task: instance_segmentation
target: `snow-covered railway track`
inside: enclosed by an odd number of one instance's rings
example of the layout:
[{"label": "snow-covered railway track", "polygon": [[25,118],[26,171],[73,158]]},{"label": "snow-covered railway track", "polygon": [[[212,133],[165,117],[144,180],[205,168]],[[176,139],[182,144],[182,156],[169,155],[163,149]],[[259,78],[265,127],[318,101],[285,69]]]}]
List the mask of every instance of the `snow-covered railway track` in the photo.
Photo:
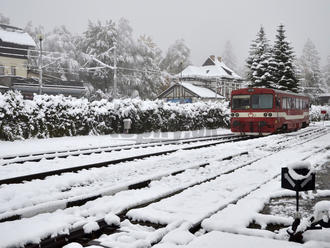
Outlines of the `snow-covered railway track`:
[{"label": "snow-covered railway track", "polygon": [[228,137],[223,137],[218,141],[212,141],[213,139],[210,140],[210,142],[203,140],[202,144],[199,144],[175,148],[173,149],[162,149],[162,151],[149,153],[144,153],[140,155],[133,156],[117,159],[104,161],[96,163],[81,165],[72,166],[65,168],[53,170],[48,170],[41,172],[23,175],[15,177],[5,178],[0,179],[0,185],[7,184],[14,184],[37,179],[43,179],[49,176],[58,175],[65,173],[73,172],[77,172],[81,170],[95,168],[105,167],[111,165],[132,161],[142,159],[158,156],[164,155],[176,152],[180,150],[189,150],[202,148],[216,145],[231,142],[236,142],[253,138],[256,137],[242,136],[230,136]]},{"label": "snow-covered railway track", "polygon": [[207,141],[220,140],[218,139],[224,140],[233,138],[235,139],[238,135],[230,134],[223,134],[221,135],[217,135],[201,137],[196,138],[196,137],[177,139],[151,141],[147,142],[132,144],[128,144],[104,146],[83,148],[66,150],[56,150],[44,152],[34,153],[29,154],[25,153],[8,155],[0,157],[0,166],[4,166],[12,164],[22,164],[26,162],[38,162],[45,159],[49,160],[57,158],[66,158],[70,156],[89,155],[94,154],[107,153],[116,151],[127,150],[160,146],[173,145],[178,145],[194,143],[198,142]]},{"label": "snow-covered railway track", "polygon": [[[95,202],[100,201],[105,203],[114,210],[114,213],[121,217],[121,222],[128,218],[126,216],[127,211],[157,202],[182,192],[188,188],[210,181],[222,175],[231,173],[240,167],[246,166],[260,159],[261,158],[251,158],[246,154],[245,161],[235,165],[236,166],[230,166],[234,159],[242,160],[242,157],[223,158],[222,164],[203,164],[192,169],[185,170],[153,181],[139,188],[129,190],[125,192],[120,192],[118,195],[103,197],[94,201]],[[94,236],[87,235],[84,231],[84,225],[71,229],[69,235],[60,235],[55,238],[46,239],[37,245],[31,245],[25,246],[30,248],[35,247],[53,247],[48,244],[55,244],[54,248],[72,241],[86,242],[93,239]],[[94,220],[102,231],[106,230],[109,234],[109,229],[116,232],[116,228],[107,224],[106,218],[101,218]],[[136,202],[132,201],[130,196],[124,196],[128,192],[132,194],[136,193],[141,196],[140,201]],[[126,201],[121,208],[116,211],[116,206],[114,206],[120,199]],[[228,167],[223,169],[221,165],[225,165],[226,163]],[[158,191],[161,185],[162,192]],[[93,206],[92,202],[86,205]],[[196,179],[196,175],[202,178],[200,178]],[[183,179],[189,177],[188,181]],[[181,179],[179,184],[178,179]],[[86,207],[85,205],[80,208]]]},{"label": "snow-covered railway track", "polygon": [[[146,226],[157,226],[161,229],[166,229],[161,227],[169,223],[175,223],[174,219],[179,219],[190,211],[190,207],[197,206],[202,202],[204,207],[209,204],[205,204],[205,195],[197,199],[193,199],[193,203],[187,208],[186,203],[190,201],[193,197],[193,195],[185,196],[182,198],[186,199],[177,203],[175,198],[172,202],[181,209],[177,215],[166,222],[166,214],[175,215],[173,209],[162,208],[161,201],[170,201],[178,196],[186,194],[190,190],[196,189],[196,192],[204,194],[204,190],[199,188],[199,187],[203,188],[205,184],[218,184],[219,179],[221,181],[222,177],[235,177],[236,173],[232,173],[233,171],[230,172],[221,174],[221,175],[189,187],[189,188],[158,200],[157,202],[145,204],[141,211],[145,210],[146,215],[141,219],[145,219],[141,223],[138,218],[134,220],[134,211],[138,212],[141,210],[137,207],[125,212],[125,216],[121,215],[121,221],[128,217],[133,218],[135,224],[143,224],[147,219]],[[249,187],[247,191],[244,190],[235,195],[226,203],[218,205],[217,208],[203,216],[199,220],[191,221],[189,225],[189,230],[193,232],[199,229],[202,221],[210,217],[225,208],[231,204],[234,204],[259,188],[266,183],[271,181],[278,177],[279,173],[275,173],[275,174],[260,183],[260,182],[252,187]],[[87,245],[94,245],[102,247],[112,247],[111,245],[107,246],[107,241],[105,237],[100,240],[94,240],[87,243]],[[157,205],[154,209],[165,209],[163,213],[157,211],[153,213],[152,208],[148,208],[153,205]],[[311,151],[311,154],[303,158],[304,159],[316,153],[322,152],[325,149],[318,149],[315,151]],[[256,161],[248,164],[240,168],[244,169],[247,166],[258,161],[262,165],[261,158]],[[300,145],[311,140],[310,137],[299,144]],[[153,241],[153,245],[160,241],[160,239]],[[123,230],[125,236],[129,235],[126,230]],[[216,191],[217,187],[211,187],[212,191]],[[78,240],[74,240],[86,244],[84,240]],[[241,169],[237,170],[233,170],[242,174]],[[227,190],[230,199],[231,192]],[[118,237],[118,230],[114,235]],[[251,171],[250,167],[245,171]],[[133,226],[132,230],[134,233],[135,228]],[[221,190],[227,191],[223,187]],[[161,215],[165,213],[165,218]],[[155,218],[149,216],[151,216],[158,216]],[[314,138],[319,137],[317,134]],[[266,156],[262,159],[264,159],[269,156]],[[153,221],[158,218],[156,222]],[[131,239],[135,239],[132,236]],[[106,240],[103,243],[102,240]],[[162,205],[167,205],[166,203]],[[201,209],[203,209],[201,205]]]},{"label": "snow-covered railway track", "polygon": [[[234,164],[237,168],[227,167],[226,171],[218,164],[213,164],[207,165],[191,170],[185,170],[172,176],[162,178],[158,181],[150,182],[147,188],[145,184],[140,189],[124,191],[112,196],[106,196],[90,202],[79,208],[74,208],[73,213],[81,212],[85,219],[80,221],[86,225],[86,215],[93,219],[93,224],[98,223],[98,228],[104,227],[105,229],[109,226],[105,218],[99,218],[93,214],[96,206],[97,211],[106,212],[110,212],[118,214],[122,214],[122,220],[125,218],[127,210],[130,209],[128,216],[135,218],[134,211],[137,211],[136,208],[147,205],[146,207],[166,201],[170,201],[174,197],[180,196],[191,189],[196,188],[198,192],[204,192],[199,187],[203,188],[208,186],[202,186],[211,183],[220,183],[218,186],[222,187],[222,190],[227,193],[228,199],[232,196],[231,202],[227,201],[227,205],[248,193],[256,187],[263,184],[265,180],[257,182],[260,184],[254,184],[232,195],[230,191],[221,185],[222,178],[233,177],[239,173],[240,175],[245,174],[241,171],[249,172],[254,171],[252,164],[258,163],[257,161],[246,161],[241,164],[241,168],[231,160],[229,164]],[[45,239],[40,247],[48,247],[46,242],[71,242],[77,239],[79,235],[85,237],[83,225],[80,225],[78,229],[77,225],[71,235],[60,235],[53,239]],[[291,145],[295,147],[315,138],[320,135],[316,134],[312,137],[307,137]],[[67,218],[71,210],[67,209],[62,212],[55,212],[53,217],[49,219],[55,218],[54,216],[63,214]],[[22,220],[23,225],[25,221],[33,223],[35,220],[42,217],[39,215],[34,217]],[[270,156],[264,156],[259,160],[259,167],[265,167],[265,161],[261,162]],[[16,222],[12,222],[0,224],[0,230],[11,224]],[[215,168],[223,171],[218,176],[214,176]],[[267,174],[269,180],[274,177],[274,170]],[[196,182],[196,172],[200,172],[199,177],[204,176]],[[162,215],[158,215],[162,220],[158,220],[161,224],[164,219]],[[238,178],[246,179],[250,177],[245,175]],[[52,228],[57,229],[55,220]],[[184,201],[191,201],[189,197]],[[218,187],[213,187],[216,192]],[[187,182],[187,178],[193,181]],[[204,202],[200,198],[198,202]],[[183,203],[182,208],[187,207]],[[263,175],[267,170],[261,172]],[[204,171],[208,169],[208,174]],[[162,193],[158,190],[163,189]],[[197,200],[194,204],[198,205]],[[185,180],[177,180],[180,178]],[[150,222],[154,222],[151,218]],[[272,160],[268,159],[266,162]],[[159,188],[161,184],[163,187]],[[206,174],[209,178],[205,177]],[[145,220],[148,218],[142,218]],[[153,214],[152,210],[150,213]]]},{"label": "snow-covered railway track", "polygon": [[[148,187],[149,184],[155,181],[158,181],[165,177],[174,176],[181,174],[189,170],[198,170],[205,167],[211,164],[208,162],[203,163],[191,165],[185,168],[181,167],[160,173],[156,173],[150,176],[150,175],[144,178],[133,181],[129,181],[126,183],[120,183],[119,181],[120,186],[115,186],[105,187],[102,189],[95,192],[87,193],[94,190],[89,189],[90,185],[80,186],[80,192],[85,186],[86,190],[86,193],[73,197],[68,198],[65,194],[67,192],[63,192],[63,196],[60,196],[61,200],[55,200],[48,202],[43,202],[39,204],[34,205],[30,207],[20,209],[13,211],[8,211],[0,210],[0,222],[10,221],[30,217],[45,212],[49,212],[54,211],[58,209],[63,209],[75,206],[81,206],[88,202],[105,196],[114,195],[119,192],[130,190],[134,190],[143,188]],[[240,153],[216,159],[218,162],[232,160],[233,158],[249,154],[245,151]],[[238,168],[239,167],[233,167],[233,169],[222,173],[229,173]],[[218,176],[217,172],[215,171],[211,178]],[[246,166],[246,164],[238,166]],[[95,184],[100,183],[96,182]]]},{"label": "snow-covered railway track", "polygon": [[[148,176],[134,180],[129,180],[126,182],[117,181],[111,184],[105,184],[104,181],[109,181],[108,177],[92,179],[94,172],[89,173],[85,176],[86,180],[74,183],[72,186],[60,186],[61,190],[57,193],[57,199],[50,200],[49,203],[45,202],[34,202],[34,207],[26,206],[26,209],[19,209],[13,213],[1,214],[7,210],[0,211],[0,222],[1,221],[11,220],[31,216],[31,212],[36,213],[44,211],[54,210],[67,207],[78,206],[102,196],[113,194],[122,190],[128,189],[132,189],[146,185],[152,180],[159,178],[165,175],[174,174],[181,172],[184,170],[194,168],[196,165],[188,166],[183,164],[177,167],[177,165],[167,171],[160,173],[154,172],[153,176]],[[32,183],[25,185],[17,185],[16,191],[20,191],[24,188],[29,191],[33,191]],[[135,170],[133,166],[133,172],[125,171],[124,173],[120,173],[123,178],[129,178],[129,173],[133,174]],[[46,188],[48,184],[53,185],[49,180],[45,181],[44,185],[40,184],[40,188]],[[155,167],[155,171],[158,171],[161,166],[163,170],[167,166],[161,163],[159,167]],[[67,175],[67,181],[71,182],[74,175]],[[222,159],[230,159],[232,155],[226,157]],[[151,173],[151,171],[144,172],[142,169],[142,173]],[[247,152],[240,152],[237,154],[244,154]],[[109,177],[114,177],[110,172]],[[78,195],[74,195],[74,192],[78,192]],[[114,185],[115,183],[119,186],[114,187]],[[200,163],[197,167],[201,167]],[[101,174],[108,174],[109,172],[105,173]],[[61,181],[66,177],[62,176],[63,178]],[[55,178],[53,181],[59,179]],[[97,187],[94,185],[101,185]],[[32,201],[34,199],[28,199]],[[279,143],[278,141],[275,145]],[[203,165],[207,163],[202,163]]]}]

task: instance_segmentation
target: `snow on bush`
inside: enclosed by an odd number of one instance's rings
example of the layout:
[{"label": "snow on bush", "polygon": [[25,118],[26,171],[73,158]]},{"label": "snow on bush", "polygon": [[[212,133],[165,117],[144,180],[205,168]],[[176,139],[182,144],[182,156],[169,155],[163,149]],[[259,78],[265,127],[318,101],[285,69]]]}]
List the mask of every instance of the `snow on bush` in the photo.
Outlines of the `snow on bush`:
[{"label": "snow on bush", "polygon": [[325,115],[321,114],[321,110],[324,110],[328,113],[325,116],[326,119],[329,119],[330,113],[330,106],[324,106],[316,105],[312,105],[310,109],[310,120],[313,121],[319,121],[323,120],[324,116]]},{"label": "snow on bush", "polygon": [[65,97],[61,95],[54,96],[42,95],[35,95],[33,100],[24,100],[21,94],[17,92],[10,91],[0,95],[0,140],[9,140],[24,139],[34,137],[40,138],[85,135],[98,135],[123,132],[123,119],[128,118],[132,119],[132,133],[139,133],[155,131],[178,131],[195,130],[203,128],[208,128],[229,127],[229,110],[227,102],[198,102],[190,104],[181,104],[164,102],[163,100],[145,101],[138,99],[119,99],[111,102],[104,100],[90,102],[86,99],[78,99],[70,97]]}]

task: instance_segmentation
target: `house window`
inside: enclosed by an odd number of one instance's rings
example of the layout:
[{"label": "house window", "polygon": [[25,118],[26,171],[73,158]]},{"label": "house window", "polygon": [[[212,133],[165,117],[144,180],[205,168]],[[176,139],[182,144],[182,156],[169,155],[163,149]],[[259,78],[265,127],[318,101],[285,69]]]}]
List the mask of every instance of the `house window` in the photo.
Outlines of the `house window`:
[{"label": "house window", "polygon": [[11,66],[11,75],[16,75],[16,67],[15,66]]},{"label": "house window", "polygon": [[4,75],[5,71],[5,69],[4,65],[1,65],[0,63],[0,75]]}]

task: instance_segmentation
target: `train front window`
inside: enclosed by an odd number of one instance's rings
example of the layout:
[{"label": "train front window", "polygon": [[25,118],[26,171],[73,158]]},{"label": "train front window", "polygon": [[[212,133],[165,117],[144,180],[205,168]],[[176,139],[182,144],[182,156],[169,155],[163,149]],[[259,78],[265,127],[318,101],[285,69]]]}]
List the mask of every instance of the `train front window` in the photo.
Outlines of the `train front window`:
[{"label": "train front window", "polygon": [[250,95],[234,95],[232,98],[232,109],[249,109],[250,107]]},{"label": "train front window", "polygon": [[252,103],[252,108],[255,109],[269,109],[273,108],[273,95],[271,94],[255,94],[257,95],[252,95],[251,99]]}]

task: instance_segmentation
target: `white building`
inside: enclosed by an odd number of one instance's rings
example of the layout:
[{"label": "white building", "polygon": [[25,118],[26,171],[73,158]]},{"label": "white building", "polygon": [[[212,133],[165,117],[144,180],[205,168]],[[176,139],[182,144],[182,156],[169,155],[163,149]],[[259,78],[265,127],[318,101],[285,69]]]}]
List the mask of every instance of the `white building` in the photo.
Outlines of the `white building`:
[{"label": "white building", "polygon": [[213,54],[206,59],[202,66],[189,66],[182,71],[178,76],[179,80],[183,82],[188,82],[194,85],[204,87],[211,89],[221,95],[227,99],[230,99],[231,90],[241,88],[244,81],[242,77],[241,77],[231,69],[225,65],[220,56],[216,58]]},{"label": "white building", "polygon": [[28,74],[27,70],[28,58],[28,49],[35,48],[36,45],[32,37],[23,30],[19,28],[7,25],[0,24],[0,76],[17,76],[27,78]]},{"label": "white building", "polygon": [[[189,66],[176,76],[178,82],[167,89],[157,97],[169,101],[188,102],[192,102],[197,99],[202,100],[214,100],[225,99],[229,100],[230,96],[232,90],[245,87],[243,85],[244,81],[242,77],[241,77],[231,69],[227,67],[220,57],[217,58],[211,54],[207,59],[202,66]],[[207,92],[207,94],[203,94],[202,92]]]}]

